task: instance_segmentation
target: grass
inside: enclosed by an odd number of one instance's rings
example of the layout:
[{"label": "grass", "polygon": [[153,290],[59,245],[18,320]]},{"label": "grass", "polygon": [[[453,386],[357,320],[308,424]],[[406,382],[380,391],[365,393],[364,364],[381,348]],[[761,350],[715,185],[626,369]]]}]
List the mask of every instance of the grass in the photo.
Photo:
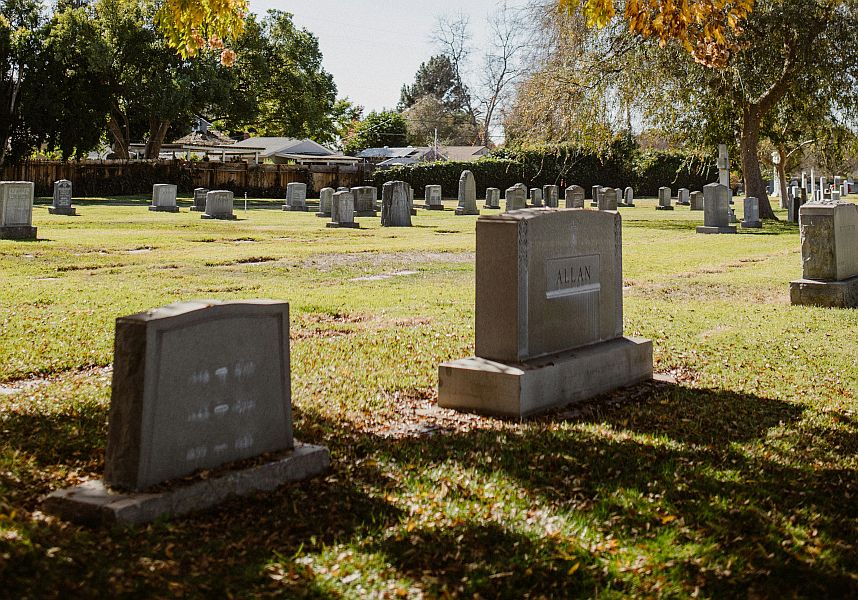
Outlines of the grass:
[{"label": "grass", "polygon": [[[693,231],[703,216],[681,206],[669,214],[655,210],[651,198],[623,211],[624,223],[625,331],[653,339],[660,380],[521,423],[454,413],[435,406],[438,363],[473,353],[474,218],[421,210],[410,229],[381,229],[377,219],[360,219],[362,230],[329,230],[311,213],[283,213],[277,201],[254,201],[236,222],[203,221],[194,213],[149,213],[141,197],[78,202],[79,217],[50,216],[44,203],[35,208],[38,242],[0,241],[0,541],[0,596],[19,598],[73,596],[502,597],[844,597],[858,595],[858,311],[789,306],[788,282],[802,274],[797,226],[767,221],[763,230],[731,236],[700,236]],[[39,513],[40,496],[102,473],[115,317],[182,299],[282,298],[292,303],[292,371],[296,438],[330,447],[334,467],[327,476],[247,498],[230,500],[216,509],[135,529],[92,530],[63,523]]]}]

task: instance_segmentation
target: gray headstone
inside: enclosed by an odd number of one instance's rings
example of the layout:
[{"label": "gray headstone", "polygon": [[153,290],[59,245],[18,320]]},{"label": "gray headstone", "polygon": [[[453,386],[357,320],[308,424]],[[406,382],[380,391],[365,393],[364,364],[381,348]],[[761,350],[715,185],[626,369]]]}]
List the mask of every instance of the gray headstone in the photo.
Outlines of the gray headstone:
[{"label": "gray headstone", "polygon": [[800,208],[800,225],[803,273],[805,279],[828,281],[842,281],[858,276],[858,205],[843,201],[837,202],[828,201],[824,202],[806,204]]},{"label": "gray headstone", "polygon": [[289,312],[287,303],[255,300],[220,304],[213,301],[180,303],[117,319],[113,378],[106,459],[105,482],[119,489],[139,490],[195,472],[293,446],[291,407],[289,346]]},{"label": "gray headstone", "polygon": [[401,181],[393,181],[384,183],[382,191],[382,200],[381,223],[382,227],[409,227],[412,225],[411,220],[411,205],[409,197],[408,183]]},{"label": "gray headstone", "polygon": [[325,187],[320,190],[320,203],[319,212],[315,214],[320,217],[330,217],[332,212],[332,204],[333,196],[335,192],[333,188],[329,187]]},{"label": "gray headstone", "polygon": [[591,206],[598,206],[598,200],[599,194],[602,188],[598,185],[591,186]]},{"label": "gray headstone", "polygon": [[32,182],[17,181],[19,182],[3,181],[0,185],[0,239],[36,239],[36,228],[32,227],[32,217],[34,186]]},{"label": "gray headstone", "polygon": [[690,193],[689,200],[690,198],[690,210],[695,211],[704,211],[704,196],[703,192],[699,191],[695,191]]},{"label": "gray headstone", "polygon": [[634,195],[633,188],[629,187],[626,187],[624,193],[624,203],[629,207],[634,207]]},{"label": "gray headstone", "polygon": [[425,188],[425,204],[427,208],[436,209],[443,209],[442,196],[442,187],[439,185],[427,185]]},{"label": "gray headstone", "polygon": [[233,212],[234,204],[234,192],[226,190],[215,190],[207,192],[205,212],[201,217],[205,219],[216,219],[231,220],[236,218]]},{"label": "gray headstone", "polygon": [[327,223],[327,227],[334,228],[338,227],[345,228],[359,228],[359,224],[355,222],[354,197],[352,191],[341,191],[333,194],[331,216],[331,221]]},{"label": "gray headstone", "polygon": [[832,190],[831,194],[831,198],[832,202],[839,202],[841,198],[840,197],[840,191],[838,190]]},{"label": "gray headstone", "polygon": [[492,209],[500,209],[500,188],[490,187],[486,189],[485,208]]},{"label": "gray headstone", "polygon": [[193,205],[191,208],[192,211],[204,212],[206,205],[206,197],[209,190],[208,188],[199,187],[194,189],[193,201]]},{"label": "gray headstone", "polygon": [[72,182],[64,179],[55,182],[53,192],[53,207],[62,209],[65,208],[70,208],[72,203]]},{"label": "gray headstone", "polygon": [[552,208],[559,208],[559,186],[555,185],[545,185],[542,190],[545,206]]},{"label": "gray headstone", "polygon": [[664,209],[672,209],[672,195],[671,188],[664,186],[659,188],[658,193],[658,204],[657,208]]},{"label": "gray headstone", "polygon": [[704,226],[697,226],[697,233],[736,233],[736,228],[730,225],[730,208],[729,204],[730,196],[730,190],[724,186],[715,183],[704,186],[703,190],[704,196]]},{"label": "gray headstone", "polygon": [[180,212],[176,202],[177,192],[177,186],[172,184],[153,184],[152,205],[148,208],[153,211],[176,212]]},{"label": "gray headstone", "polygon": [[476,184],[472,171],[466,170],[461,173],[459,181],[458,198],[458,205],[454,214],[461,215],[478,215],[479,211],[476,204]]},{"label": "gray headstone", "polygon": [[286,204],[283,205],[283,210],[292,211],[307,211],[306,199],[307,195],[307,187],[306,183],[297,182],[287,183],[286,196]]},{"label": "gray headstone", "polygon": [[543,203],[542,190],[539,188],[530,188],[530,195],[531,205],[535,207],[542,207]]},{"label": "gray headstone", "polygon": [[564,197],[565,203],[565,208],[569,209],[572,208],[584,208],[585,200],[585,191],[583,187],[577,185],[573,185],[566,188]]},{"label": "gray headstone", "polygon": [[618,206],[625,206],[623,190],[620,188],[615,188],[616,196],[618,204]]},{"label": "gray headstone", "polygon": [[681,205],[690,205],[690,191],[686,188],[680,188],[678,191],[678,198],[677,203]]},{"label": "gray headstone", "polygon": [[522,184],[516,184],[505,191],[505,211],[508,212],[515,210],[520,210],[526,208],[526,187]]},{"label": "gray headstone", "polygon": [[[377,188],[374,186],[357,186],[350,189],[354,199],[354,208],[355,216],[376,216]],[[349,191],[348,189],[343,191]]]},{"label": "gray headstone", "polygon": [[598,194],[598,210],[615,211],[618,209],[618,203],[617,190],[614,188],[601,188]]},{"label": "gray headstone", "polygon": [[339,187],[337,187],[336,190],[338,192],[346,191],[350,191],[351,189],[352,188],[341,186]]},{"label": "gray headstone", "polygon": [[749,197],[744,199],[744,208],[742,224],[742,228],[758,228],[762,227],[762,223],[760,219],[759,202],[756,197]]}]

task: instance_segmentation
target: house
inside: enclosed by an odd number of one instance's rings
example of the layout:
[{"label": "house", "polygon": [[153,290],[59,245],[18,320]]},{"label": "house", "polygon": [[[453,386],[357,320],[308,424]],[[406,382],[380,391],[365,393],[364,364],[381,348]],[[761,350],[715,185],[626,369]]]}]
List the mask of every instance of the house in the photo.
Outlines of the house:
[{"label": "house", "polygon": [[251,137],[235,143],[230,146],[230,154],[236,154],[241,153],[254,156],[255,162],[263,162],[268,161],[278,164],[293,163],[305,165],[316,165],[355,164],[360,162],[358,158],[345,156],[327,148],[309,139],[299,139],[284,137]]},{"label": "house", "polygon": [[356,156],[381,168],[396,165],[413,164],[419,162],[452,161],[470,162],[488,154],[489,150],[486,146],[440,146],[436,148],[428,147],[369,148],[360,153]]}]

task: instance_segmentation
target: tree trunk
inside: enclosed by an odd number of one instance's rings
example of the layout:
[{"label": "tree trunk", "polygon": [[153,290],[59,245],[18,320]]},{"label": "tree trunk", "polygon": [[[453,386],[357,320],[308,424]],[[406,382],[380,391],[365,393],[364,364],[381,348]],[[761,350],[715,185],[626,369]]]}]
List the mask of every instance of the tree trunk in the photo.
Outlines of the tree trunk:
[{"label": "tree trunk", "polygon": [[786,179],[786,163],[788,156],[786,149],[782,144],[777,145],[777,150],[780,160],[780,161],[776,168],[777,168],[780,186],[780,194],[782,199],[781,204],[782,209],[783,207],[789,208],[788,183]]},{"label": "tree trunk", "polygon": [[130,158],[129,151],[129,140],[126,134],[127,130],[123,132],[123,129],[117,120],[115,114],[111,114],[108,123],[108,129],[114,141],[113,148],[115,154],[121,159],[127,160]]},{"label": "tree trunk", "polygon": [[742,167],[745,184],[745,197],[756,197],[759,203],[760,219],[777,219],[771,207],[767,193],[765,183],[762,177],[758,153],[760,127],[762,116],[759,105],[754,104],[746,104],[743,108],[742,130],[740,136],[740,150]]},{"label": "tree trunk", "polygon": [[150,120],[150,130],[145,152],[145,158],[150,159],[155,159],[159,158],[160,152],[165,138],[170,126],[170,121],[159,119],[153,116]]}]

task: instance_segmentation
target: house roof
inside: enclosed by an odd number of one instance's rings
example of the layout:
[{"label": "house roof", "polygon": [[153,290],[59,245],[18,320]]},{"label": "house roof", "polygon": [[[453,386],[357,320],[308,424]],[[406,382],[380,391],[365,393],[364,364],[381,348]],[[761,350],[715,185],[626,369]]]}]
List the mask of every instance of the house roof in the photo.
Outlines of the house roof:
[{"label": "house roof", "polygon": [[441,146],[438,151],[450,161],[468,161],[473,160],[477,157],[482,156],[488,153],[488,148],[485,146]]},{"label": "house roof", "polygon": [[195,131],[185,136],[174,141],[173,144],[183,144],[201,146],[214,146],[231,145],[235,142],[226,135],[214,129],[209,129],[206,131]]},{"label": "house roof", "polygon": [[388,159],[392,158],[422,155],[431,150],[427,147],[417,147],[410,146],[406,147],[390,147],[368,148],[355,155],[359,158],[384,158]]},{"label": "house roof", "polygon": [[235,143],[233,147],[253,149],[260,149],[260,158],[266,158],[288,154],[298,154],[316,156],[329,156],[334,154],[333,151],[309,139],[299,139],[284,137],[252,137]]}]

